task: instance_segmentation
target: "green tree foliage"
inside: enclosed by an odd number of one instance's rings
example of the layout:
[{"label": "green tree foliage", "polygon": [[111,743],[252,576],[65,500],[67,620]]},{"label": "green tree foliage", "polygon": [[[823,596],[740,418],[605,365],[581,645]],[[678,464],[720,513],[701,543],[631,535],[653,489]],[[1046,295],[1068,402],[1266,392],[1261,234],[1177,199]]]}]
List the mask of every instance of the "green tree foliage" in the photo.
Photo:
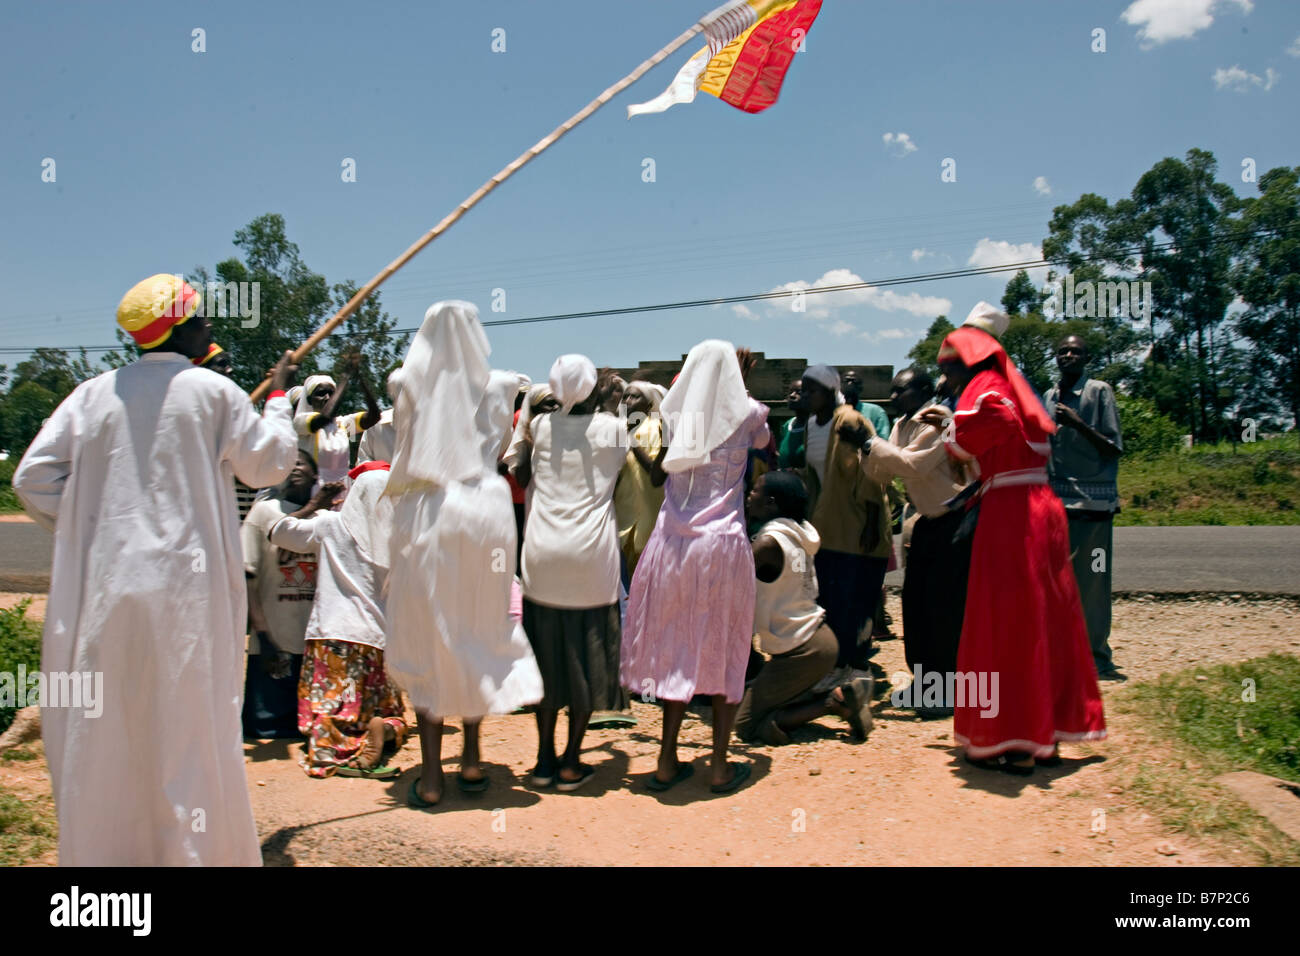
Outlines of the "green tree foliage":
[{"label": "green tree foliage", "polygon": [[944,337],[956,327],[942,314],[932,322],[923,338],[909,351],[908,356],[913,365],[926,370],[936,380],[939,374],[937,360],[938,351]]},{"label": "green tree foliage", "polygon": [[[218,263],[212,273],[200,265],[186,279],[205,294],[209,282],[258,285],[257,316],[239,315],[237,294],[232,303],[220,296],[212,305],[235,305],[208,316],[213,326],[213,338],[231,355],[235,381],[247,391],[256,386],[285,350],[298,347],[359,288],[349,280],[332,286],[304,263],[297,245],[288,239],[284,218],[277,214],[263,214],[235,233],[234,244],[241,254]],[[39,349],[13,369],[7,394],[0,401],[0,448],[20,456],[54,408],[80,383],[103,370],[89,361],[84,351],[76,359],[59,349]],[[384,312],[377,292],[301,363],[299,381],[322,370],[338,378],[346,351],[360,349],[363,359],[362,368],[382,402],[386,375],[399,364],[409,342],[409,335],[391,335],[397,321]],[[122,348],[107,353],[102,360],[104,368],[118,368],[135,360],[140,354],[132,339],[118,327],[116,336]],[[365,407],[361,390],[352,386],[344,396],[340,412],[355,411]],[[253,298],[249,294],[243,303],[251,307]]]},{"label": "green tree foliage", "polygon": [[[1247,375],[1250,393],[1261,399],[1271,395],[1293,420],[1300,422],[1300,187],[1300,168],[1280,167],[1266,172],[1258,181],[1260,195],[1243,201],[1239,228],[1247,254],[1238,260],[1234,274],[1235,286],[1248,309],[1235,321],[1236,330],[1251,344],[1253,361]],[[1269,401],[1256,401],[1256,407],[1241,410],[1261,418],[1270,415]]]},{"label": "green tree foliage", "polygon": [[[324,344],[327,350],[323,364],[337,380],[344,369],[344,357],[353,350],[360,349],[363,359],[361,370],[367,377],[382,405],[388,403],[385,386],[388,374],[400,364],[409,343],[410,334],[392,335],[397,322],[381,309],[378,293],[374,293],[336,330]],[[340,414],[365,409],[364,396],[360,388],[350,386],[340,403]],[[355,282],[348,281],[334,285],[334,311],[345,305],[360,287]]]},{"label": "green tree foliage", "polygon": [[1182,431],[1179,426],[1161,413],[1152,401],[1140,397],[1119,393],[1116,397],[1126,458],[1151,458],[1178,448],[1182,442]]},{"label": "green tree foliage", "polygon": [[1021,269],[1008,284],[1001,301],[1004,311],[1011,316],[1036,310],[1040,303],[1042,298],[1040,291],[1035,287],[1030,279],[1027,271]]},{"label": "green tree foliage", "polygon": [[84,350],[74,359],[63,349],[41,348],[34,351],[30,357],[15,367],[8,392],[0,401],[0,447],[13,453],[24,450],[56,407],[77,385],[96,374],[98,370],[88,359]]}]

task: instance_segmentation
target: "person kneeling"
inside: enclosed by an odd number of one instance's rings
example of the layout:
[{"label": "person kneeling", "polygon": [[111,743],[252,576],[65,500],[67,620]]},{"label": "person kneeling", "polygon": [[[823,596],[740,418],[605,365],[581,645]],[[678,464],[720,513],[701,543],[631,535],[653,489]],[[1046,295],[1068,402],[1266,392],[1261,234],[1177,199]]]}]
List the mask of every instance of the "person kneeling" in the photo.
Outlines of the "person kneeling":
[{"label": "person kneeling", "polygon": [[736,730],[740,739],[777,745],[789,742],[788,731],[831,713],[848,721],[855,739],[864,740],[872,727],[873,680],[869,677],[852,680],[821,696],[810,693],[835,665],[838,651],[836,636],[825,622],[825,610],[817,604],[818,585],[813,560],[821,542],[817,531],[806,521],[807,491],[801,479],[792,472],[768,472],[759,479],[745,502],[751,524],[763,523],[752,543],[757,577],[755,624],[760,649],[771,658],[745,693],[738,712]]}]

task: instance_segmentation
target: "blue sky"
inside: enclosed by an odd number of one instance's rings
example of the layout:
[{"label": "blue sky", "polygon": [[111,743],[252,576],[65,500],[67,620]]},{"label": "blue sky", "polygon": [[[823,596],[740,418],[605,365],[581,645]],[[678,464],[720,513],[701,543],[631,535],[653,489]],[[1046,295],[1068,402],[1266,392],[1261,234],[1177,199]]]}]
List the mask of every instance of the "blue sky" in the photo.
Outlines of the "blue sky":
[{"label": "blue sky", "polygon": [[[439,298],[469,298],[489,320],[721,296],[857,278],[870,280],[1034,257],[1053,207],[1091,191],[1115,199],[1158,159],[1201,146],[1219,157],[1221,177],[1243,193],[1242,158],[1265,169],[1300,163],[1300,3],[1239,0],[1026,2],[827,0],[775,108],[750,116],[707,96],[657,115],[625,119],[625,106],[657,96],[699,43],[689,44],[508,182],[381,288],[384,308],[409,327]],[[260,213],[281,212],[308,265],[332,281],[368,279],[502,166],[705,13],[712,0],[490,0],[407,3],[171,3],[44,3],[6,6],[0,40],[0,280],[0,343],[11,346],[112,344],[114,306],[130,284],[154,272],[183,272],[234,255],[233,232]],[[705,337],[723,337],[778,357],[896,366],[938,312],[962,317],[979,298],[997,302],[1008,274],[809,297],[803,315],[782,301],[489,329],[494,363],[543,378],[553,356],[574,350],[619,367],[678,355]],[[956,160],[957,182],[940,181],[943,159]],[[55,159],[56,182],[41,182],[42,160]],[[505,313],[490,312],[494,288],[505,289]],[[192,29],[205,30],[206,53],[192,52]],[[356,182],[341,181],[343,159],[356,160]],[[1105,29],[1106,52],[1092,52],[1094,28]],[[491,51],[495,28],[505,30],[505,53]],[[654,182],[643,182],[644,159],[654,159]]]}]

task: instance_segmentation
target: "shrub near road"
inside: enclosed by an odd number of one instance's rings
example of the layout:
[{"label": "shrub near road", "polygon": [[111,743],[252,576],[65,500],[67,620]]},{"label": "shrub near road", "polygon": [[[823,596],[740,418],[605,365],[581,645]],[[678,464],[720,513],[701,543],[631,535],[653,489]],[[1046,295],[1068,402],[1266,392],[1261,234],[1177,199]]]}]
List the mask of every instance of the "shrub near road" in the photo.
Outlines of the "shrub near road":
[{"label": "shrub near road", "polygon": [[1116,517],[1116,525],[1300,525],[1300,441],[1294,433],[1250,443],[1203,445],[1163,452],[1147,457],[1140,454],[1121,458],[1119,484],[1122,512]]}]

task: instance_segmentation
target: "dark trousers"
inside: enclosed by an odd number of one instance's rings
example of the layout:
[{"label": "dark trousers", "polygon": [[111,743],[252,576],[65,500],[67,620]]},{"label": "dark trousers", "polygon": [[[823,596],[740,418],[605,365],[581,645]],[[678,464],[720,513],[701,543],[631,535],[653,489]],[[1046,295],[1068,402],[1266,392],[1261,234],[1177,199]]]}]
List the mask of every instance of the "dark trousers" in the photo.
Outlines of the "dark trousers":
[{"label": "dark trousers", "polygon": [[841,667],[853,662],[857,648],[859,634],[866,624],[878,600],[888,562],[886,557],[877,558],[822,549],[815,554],[814,563],[819,589],[818,604],[826,610],[826,623],[835,634],[840,648],[836,666]]},{"label": "dark trousers", "polygon": [[303,737],[298,728],[298,687],[303,655],[285,655],[290,661],[287,676],[274,677],[264,671],[262,654],[248,655],[242,716],[243,732],[246,737],[259,739],[274,738],[298,739]]},{"label": "dark trousers", "polygon": [[919,665],[926,671],[946,673],[955,671],[963,618],[973,536],[968,536],[963,543],[954,545],[952,539],[963,517],[963,512],[950,512],[936,518],[920,517],[914,525],[906,562],[902,598],[905,658],[910,671]]},{"label": "dark trousers", "polygon": [[1107,513],[1067,510],[1072,565],[1078,586],[1092,653],[1098,672],[1103,673],[1114,667],[1109,642],[1111,623],[1111,564],[1113,552],[1113,516]]}]

